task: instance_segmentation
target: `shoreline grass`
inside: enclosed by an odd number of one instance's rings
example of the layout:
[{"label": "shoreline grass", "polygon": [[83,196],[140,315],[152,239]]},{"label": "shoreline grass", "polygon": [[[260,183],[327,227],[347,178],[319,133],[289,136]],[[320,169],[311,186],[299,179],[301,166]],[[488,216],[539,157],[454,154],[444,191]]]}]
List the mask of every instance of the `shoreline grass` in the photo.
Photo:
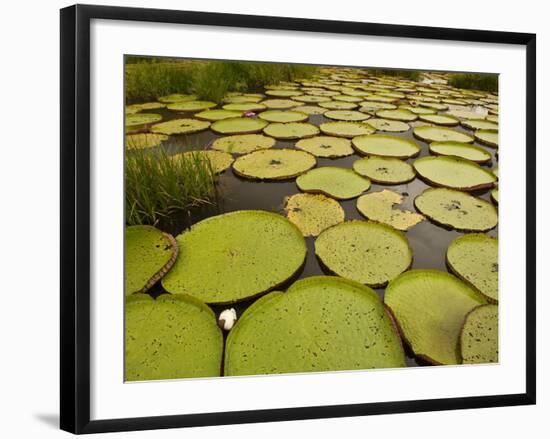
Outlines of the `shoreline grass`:
[{"label": "shoreline grass", "polygon": [[470,89],[491,92],[498,92],[498,75],[496,74],[463,73],[458,73],[456,74],[452,74],[448,82],[451,86],[462,89]]}]

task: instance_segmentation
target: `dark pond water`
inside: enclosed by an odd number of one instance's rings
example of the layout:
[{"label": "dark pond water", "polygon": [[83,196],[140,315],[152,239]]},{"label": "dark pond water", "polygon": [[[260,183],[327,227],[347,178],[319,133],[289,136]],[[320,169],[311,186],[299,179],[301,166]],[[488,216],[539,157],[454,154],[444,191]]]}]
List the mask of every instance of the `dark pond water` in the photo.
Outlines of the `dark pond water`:
[{"label": "dark pond water", "polygon": [[[189,226],[207,217],[222,213],[245,209],[260,209],[284,214],[283,208],[284,198],[300,192],[294,180],[278,182],[260,182],[244,179],[235,175],[229,168],[219,178],[220,202],[218,206],[199,209],[188,215],[182,215],[170,223],[162,224],[158,227],[176,236]],[[445,255],[449,243],[461,233],[443,228],[428,221],[423,221],[412,228],[406,233],[414,254],[412,268],[426,268],[446,270]],[[205,149],[213,140],[222,137],[209,130],[192,135],[172,136],[168,143],[162,146],[168,153],[173,154],[185,151]],[[373,184],[368,192],[375,192],[386,188],[404,194],[404,201],[400,208],[415,211],[413,200],[429,186],[418,178],[406,184],[389,186]],[[314,253],[314,237],[306,238],[308,249],[306,261],[300,272],[285,285],[282,290],[298,279],[321,274],[331,274],[324,271]],[[344,158],[332,159],[317,158],[317,166],[338,166],[351,168],[354,161],[362,156],[355,154]],[[356,199],[339,202],[345,210],[346,220],[355,219],[364,219],[356,208]],[[422,147],[420,156],[429,155],[428,144],[414,138],[411,129],[403,133],[386,133],[414,140]],[[182,114],[163,109],[150,111],[162,115],[164,120],[193,116],[188,113]],[[484,166],[490,169],[497,166],[494,149],[475,143],[492,154],[492,161]],[[253,301],[245,301],[233,305],[239,316]],[[321,115],[312,115],[308,121],[316,125],[330,120]],[[294,148],[295,141],[278,141],[274,148]],[[155,297],[166,292],[159,283],[148,292]],[[409,366],[423,365],[408,352],[407,362]],[[489,190],[473,194],[490,202]],[[212,306],[217,315],[230,306]],[[495,228],[487,234],[497,238],[499,229]],[[472,132],[461,127],[452,128],[470,134]],[[376,289],[379,296],[383,299],[384,289]],[[411,164],[415,159],[408,159]]]}]

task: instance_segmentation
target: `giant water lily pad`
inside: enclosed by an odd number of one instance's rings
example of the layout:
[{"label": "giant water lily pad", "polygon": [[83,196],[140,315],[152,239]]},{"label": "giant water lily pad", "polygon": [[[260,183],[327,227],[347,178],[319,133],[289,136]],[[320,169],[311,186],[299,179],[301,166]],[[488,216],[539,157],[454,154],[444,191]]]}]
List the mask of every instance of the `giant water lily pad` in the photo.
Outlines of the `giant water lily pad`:
[{"label": "giant water lily pad", "polygon": [[299,140],[296,144],[296,148],[306,151],[318,157],[333,158],[342,157],[351,155],[354,151],[351,145],[351,141],[345,138],[328,136],[317,136],[306,139]]},{"label": "giant water lily pad", "polygon": [[258,150],[272,148],[275,144],[275,139],[259,134],[245,134],[243,135],[236,135],[223,137],[215,140],[212,144],[212,149],[234,154],[244,154]]},{"label": "giant water lily pad", "polygon": [[198,97],[195,95],[183,94],[179,94],[175,93],[177,94],[172,94],[164,96],[158,98],[158,101],[164,103],[171,103],[182,102],[195,101]]},{"label": "giant water lily pad", "polygon": [[328,122],[320,124],[319,128],[324,134],[334,136],[340,137],[351,138],[362,135],[366,135],[374,133],[375,129],[367,123],[363,122],[352,122],[340,121],[338,122]]},{"label": "giant water lily pad", "polygon": [[136,104],[128,105],[125,109],[125,113],[128,114],[135,114],[141,112],[141,111],[158,109],[166,107],[166,104],[159,102],[146,102],[148,103]]},{"label": "giant water lily pad", "polygon": [[376,102],[362,102],[361,106],[359,110],[359,111],[369,113],[374,113],[379,110],[382,109],[396,109],[397,107],[396,105],[388,103]]},{"label": "giant water lily pad", "polygon": [[267,110],[269,111],[262,112],[259,116],[260,118],[269,122],[276,123],[281,123],[302,122],[308,120],[308,115],[304,113],[298,111],[282,110]]},{"label": "giant water lily pad", "polygon": [[361,153],[367,155],[373,155],[406,159],[418,155],[420,152],[420,147],[414,141],[400,137],[388,135],[373,134],[375,135],[358,136],[352,139],[352,143],[356,150]]},{"label": "giant water lily pad", "polygon": [[399,109],[389,110],[383,109],[376,112],[376,116],[379,118],[407,122],[411,122],[417,119],[419,116],[412,112],[407,109]]},{"label": "giant water lily pad", "polygon": [[272,123],[266,126],[263,131],[266,135],[270,136],[276,139],[287,140],[300,139],[314,136],[319,134],[319,129],[314,124],[297,122],[295,123]]},{"label": "giant water lily pad", "polygon": [[449,115],[439,114],[426,114],[420,116],[419,120],[426,122],[444,126],[456,126],[460,123],[459,119]]},{"label": "giant water lily pad", "polygon": [[301,103],[294,100],[286,99],[269,99],[261,102],[266,108],[271,109],[277,109],[281,110],[288,109],[301,105]]},{"label": "giant water lily pad", "polygon": [[127,133],[147,131],[152,124],[162,120],[162,116],[158,114],[150,113],[138,113],[134,114],[125,114],[125,129]]},{"label": "giant water lily pad", "polygon": [[320,115],[326,113],[328,110],[324,108],[312,105],[304,105],[302,106],[294,107],[293,110],[296,111],[304,113],[310,115]]},{"label": "giant water lily pad", "polygon": [[189,151],[181,153],[176,154],[171,156],[172,160],[176,160],[183,158],[198,160],[203,161],[208,161],[209,164],[213,172],[217,174],[223,172],[230,167],[233,162],[233,157],[228,153],[220,151],[214,150],[198,150],[196,151]]},{"label": "giant water lily pad", "polygon": [[491,302],[498,302],[498,240],[483,234],[468,234],[459,237],[452,241],[447,250],[447,262],[452,271],[459,277],[469,283],[480,292]]},{"label": "giant water lily pad", "polygon": [[306,245],[301,231],[283,216],[265,211],[248,210],[233,212],[211,217],[195,224],[176,238],[180,249],[180,256],[171,271],[163,278],[162,285],[169,292],[175,294],[183,293],[192,295],[207,303],[231,303],[261,294],[285,282],[295,274],[304,262],[306,254]]},{"label": "giant water lily pad", "polygon": [[332,226],[344,221],[345,214],[343,209],[338,202],[333,199],[320,194],[297,194],[293,195],[286,200],[285,207],[286,217],[299,228],[305,236],[316,236],[324,230]]},{"label": "giant water lily pad", "polygon": [[178,102],[167,105],[167,109],[174,111],[183,112],[194,112],[206,110],[213,108],[217,105],[215,102],[205,101],[185,101],[181,102]]},{"label": "giant water lily pad", "polygon": [[300,96],[291,97],[293,98],[291,99],[297,102],[295,102],[298,106],[302,103],[320,103],[327,102],[331,101],[331,98],[326,96],[304,95]]},{"label": "giant water lily pad", "polygon": [[255,103],[237,103],[222,105],[224,110],[232,111],[249,112],[257,112],[265,110],[267,107],[260,103]]},{"label": "giant water lily pad", "polygon": [[358,107],[357,103],[352,102],[340,101],[336,100],[338,101],[334,101],[322,102],[318,104],[321,107],[331,110],[352,110]]},{"label": "giant water lily pad", "polygon": [[415,355],[433,364],[460,364],[461,360],[458,345],[463,322],[467,314],[478,305],[485,303],[484,299],[474,290],[469,286],[455,277],[445,272],[434,270],[411,270],[401,275],[389,283],[385,291],[384,301],[396,319],[403,337]]},{"label": "giant water lily pad", "polygon": [[141,134],[131,134],[125,136],[125,144],[126,148],[131,149],[142,149],[156,147],[169,138],[169,136],[162,134],[143,133]]},{"label": "giant water lily pad", "polygon": [[202,111],[196,114],[195,113],[195,117],[202,120],[212,121],[216,121],[231,118],[237,118],[242,115],[242,111],[232,111],[224,109],[216,109],[210,110]]},{"label": "giant water lily pad", "polygon": [[368,219],[388,225],[398,230],[405,231],[424,220],[424,216],[417,213],[406,210],[399,209],[393,206],[402,203],[403,197],[398,193],[388,190],[363,195],[357,199],[357,209]]},{"label": "giant water lily pad", "polygon": [[451,141],[465,143],[472,143],[475,139],[466,133],[460,132],[450,128],[434,126],[421,126],[413,129],[414,136],[428,143],[433,142]]},{"label": "giant water lily pad", "polygon": [[162,232],[154,227],[145,225],[125,227],[125,294],[128,295],[136,293],[145,292],[149,289],[168,272],[176,260],[178,253],[178,248],[177,244],[172,236]]},{"label": "giant water lily pad", "polygon": [[453,109],[448,111],[444,114],[447,114],[455,117],[461,120],[476,119],[480,119],[484,117],[482,113],[470,110],[464,109]]},{"label": "giant water lily pad", "polygon": [[459,157],[465,159],[478,163],[485,163],[491,160],[491,154],[484,149],[474,145],[451,141],[444,142],[432,142],[429,147],[431,153],[438,155]]},{"label": "giant water lily pad", "polygon": [[286,293],[274,292],[260,299],[245,311],[228,337],[224,364],[226,375],[245,375],[344,370],[397,367],[405,367],[405,355],[398,336],[389,317],[375,292],[369,288],[352,281],[330,276],[316,276],[300,280],[293,284]]},{"label": "giant water lily pad", "polygon": [[403,105],[398,108],[408,110],[413,113],[419,115],[423,115],[434,114],[437,112],[433,109],[425,108],[417,106],[407,105]]},{"label": "giant water lily pad", "polygon": [[460,349],[462,360],[464,364],[496,363],[499,361],[498,334],[498,305],[488,304],[478,306],[469,312],[465,319],[460,338]]},{"label": "giant water lily pad", "polygon": [[252,134],[261,132],[267,124],[267,122],[263,120],[255,118],[232,118],[216,121],[211,126],[211,130],[219,134]]},{"label": "giant water lily pad", "polygon": [[140,294],[126,298],[125,311],[125,381],[139,381],[220,376],[221,372],[223,349],[223,337],[214,314],[205,304],[187,295],[176,296],[164,294],[154,300],[149,295]]},{"label": "giant water lily pad", "polygon": [[369,119],[370,115],[362,112],[350,110],[331,110],[333,111],[328,111],[323,115],[327,118],[335,120],[344,121],[361,121]]},{"label": "giant water lily pad", "polygon": [[338,167],[320,167],[309,171],[297,178],[296,182],[300,190],[310,193],[321,193],[334,198],[341,200],[355,198],[370,188],[370,180],[359,175],[350,169]]},{"label": "giant water lily pad", "polygon": [[293,178],[307,171],[316,165],[316,160],[314,156],[304,151],[300,151],[288,149],[267,149],[253,152],[240,157],[234,162],[233,169],[236,174],[242,177],[263,180],[277,180]]},{"label": "giant water lily pad", "polygon": [[431,188],[426,190],[415,199],[415,205],[418,210],[434,222],[443,226],[452,228],[462,231],[475,231],[482,232],[490,230],[496,226],[498,221],[498,214],[494,206],[490,203],[466,193],[456,190],[441,188]]},{"label": "giant water lily pad", "polygon": [[165,122],[159,123],[151,127],[151,132],[156,133],[169,135],[174,134],[191,134],[203,131],[210,127],[210,123],[211,122],[188,118],[182,119],[176,119]]},{"label": "giant water lily pad", "polygon": [[384,224],[369,221],[353,220],[334,226],[321,233],[315,242],[315,253],[327,269],[340,276],[374,287],[381,287],[404,271],[408,269],[412,262],[412,251],[404,234]]},{"label": "giant water lily pad", "polygon": [[461,190],[470,191],[484,189],[493,187],[497,180],[494,174],[490,171],[471,161],[457,157],[445,156],[426,156],[416,160],[413,165],[417,173],[424,179],[429,182],[438,186],[442,186]]},{"label": "giant water lily pad", "polygon": [[467,128],[474,130],[498,130],[499,126],[498,123],[493,122],[488,120],[480,119],[473,119],[469,120],[462,120],[461,125]]},{"label": "giant water lily pad", "polygon": [[415,178],[415,173],[411,165],[403,161],[396,158],[380,157],[373,156],[371,157],[366,157],[358,160],[353,163],[353,167],[354,171],[363,176],[367,177],[373,182],[385,184],[399,184],[409,182]]},{"label": "giant water lily pad", "polygon": [[474,134],[476,140],[481,143],[491,147],[498,148],[498,139],[499,135],[497,130],[477,130]]},{"label": "giant water lily pad", "polygon": [[368,123],[378,131],[391,132],[404,132],[410,130],[410,125],[404,122],[395,120],[384,119],[378,118],[369,119]]}]

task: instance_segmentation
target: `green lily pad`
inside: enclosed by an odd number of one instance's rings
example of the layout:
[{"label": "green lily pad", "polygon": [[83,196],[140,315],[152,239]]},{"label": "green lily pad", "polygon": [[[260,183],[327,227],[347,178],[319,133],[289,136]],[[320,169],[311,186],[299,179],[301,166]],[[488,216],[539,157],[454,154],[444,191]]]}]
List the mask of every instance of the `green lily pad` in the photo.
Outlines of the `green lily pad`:
[{"label": "green lily pad", "polygon": [[258,150],[268,149],[274,146],[276,142],[273,138],[258,134],[246,134],[242,135],[237,135],[222,137],[215,140],[212,144],[212,149],[234,154],[244,154]]},{"label": "green lily pad", "polygon": [[379,110],[382,109],[396,109],[397,107],[396,105],[388,103],[378,102],[362,102],[361,106],[359,110],[359,111],[369,113],[374,113]]},{"label": "green lily pad", "polygon": [[426,114],[424,115],[420,115],[419,119],[422,121],[438,125],[447,126],[456,126],[460,123],[459,119],[452,116],[441,114]]},{"label": "green lily pad", "polygon": [[393,103],[397,101],[398,101],[398,99],[393,97],[384,96],[374,94],[376,95],[371,95],[366,97],[364,101],[371,102]]},{"label": "green lily pad", "polygon": [[460,353],[458,347],[462,325],[467,314],[475,307],[485,303],[482,297],[474,290],[466,284],[450,274],[435,270],[410,270],[390,282],[385,291],[384,301],[391,311],[399,326],[402,336],[415,355],[433,364],[441,364],[448,365],[461,363]]},{"label": "green lily pad", "polygon": [[358,103],[363,101],[363,98],[361,97],[345,95],[336,95],[331,98],[335,101],[340,101],[347,102]]},{"label": "green lily pad", "polygon": [[492,172],[469,160],[451,156],[426,156],[415,160],[413,165],[416,172],[425,180],[434,185],[469,191],[484,189],[493,187],[496,183],[497,179]]},{"label": "green lily pad", "polygon": [[301,372],[311,372],[396,367],[405,367],[405,357],[403,347],[390,319],[376,293],[371,289],[355,282],[331,276],[315,276],[299,280],[293,284],[286,293],[275,292],[263,297],[246,310],[230,333],[227,340],[224,367],[226,375],[248,375]]},{"label": "green lily pad", "polygon": [[331,110],[352,110],[358,107],[357,103],[342,101],[328,101],[326,102],[322,102],[318,104],[320,107],[325,108]]},{"label": "green lily pad", "polygon": [[158,109],[166,107],[166,104],[159,102],[147,102],[149,103],[136,104],[130,105],[126,107],[125,112],[127,114],[135,114],[141,112],[141,111]]},{"label": "green lily pad", "polygon": [[469,120],[462,120],[461,125],[472,130],[498,130],[499,126],[498,124],[488,120],[480,119],[473,119]]},{"label": "green lily pad", "polygon": [[328,136],[317,136],[306,139],[299,140],[296,144],[296,148],[306,151],[318,157],[331,158],[343,157],[351,155],[354,151],[351,145],[351,141],[345,138]]},{"label": "green lily pad", "polygon": [[138,113],[136,114],[129,114],[125,115],[125,129],[127,133],[138,133],[143,131],[147,131],[152,124],[162,120],[162,116],[158,114],[150,113]]},{"label": "green lily pad", "polygon": [[236,174],[242,177],[263,180],[274,180],[291,179],[307,171],[316,165],[316,160],[314,156],[304,151],[299,151],[291,149],[266,149],[253,152],[240,157],[233,163],[233,169]]},{"label": "green lily pad", "polygon": [[434,114],[437,112],[433,109],[425,108],[417,106],[407,105],[403,105],[398,108],[408,110],[413,113],[419,115],[423,115]]},{"label": "green lily pad", "polygon": [[213,108],[217,105],[215,102],[205,101],[187,101],[181,102],[182,101],[174,103],[168,105],[167,109],[174,111],[183,112],[194,112],[206,110]]},{"label": "green lily pad", "polygon": [[216,121],[211,126],[211,130],[219,134],[252,134],[261,132],[267,124],[267,122],[263,120],[255,118],[232,118]]},{"label": "green lily pad", "polygon": [[151,132],[156,133],[169,135],[176,134],[191,134],[203,131],[210,127],[210,123],[211,122],[188,118],[182,119],[176,119],[156,124],[151,127]]},{"label": "green lily pad", "polygon": [[222,107],[225,110],[233,111],[248,112],[257,112],[265,110],[267,107],[260,103],[235,103],[231,104],[227,104]]},{"label": "green lily pad", "polygon": [[169,136],[161,134],[141,133],[143,134],[131,134],[125,136],[125,144],[126,148],[131,149],[142,149],[156,147],[169,138]]},{"label": "green lily pad", "polygon": [[370,188],[370,180],[359,175],[350,169],[338,167],[319,167],[311,170],[297,178],[296,182],[300,190],[309,193],[320,193],[340,200],[355,198]]},{"label": "green lily pad", "polygon": [[412,250],[404,234],[384,224],[368,221],[355,220],[345,222],[330,228],[321,233],[315,242],[315,253],[327,269],[340,276],[373,287],[381,287],[409,268],[412,262]]},{"label": "green lily pad", "polygon": [[429,188],[417,197],[414,202],[417,209],[423,214],[437,224],[455,229],[461,231],[471,231],[484,232],[492,229],[498,224],[498,214],[494,206],[490,203],[467,193],[455,190],[442,188]]},{"label": "green lily pad", "polygon": [[283,216],[265,211],[248,210],[233,212],[211,217],[197,223],[177,237],[180,250],[180,256],[171,271],[162,280],[163,287],[169,292],[175,294],[185,293],[194,296],[207,303],[227,304],[253,297],[266,292],[285,282],[293,276],[304,263],[307,249],[302,232]]},{"label": "green lily pad", "polygon": [[319,128],[313,124],[296,122],[297,123],[271,123],[263,129],[263,133],[276,139],[287,140],[300,139],[314,136],[319,134]]},{"label": "green lily pad", "polygon": [[362,121],[370,118],[370,115],[362,112],[349,110],[331,110],[333,111],[328,111],[323,115],[327,118],[335,120],[344,121]]},{"label": "green lily pad", "polygon": [[493,189],[492,189],[490,193],[491,200],[496,204],[498,205],[499,201],[499,191],[498,187]]},{"label": "green lily pad", "polygon": [[475,140],[485,145],[496,148],[498,147],[498,130],[477,130],[474,134]]},{"label": "green lily pad", "polygon": [[172,94],[164,96],[158,98],[158,102],[159,101],[163,103],[172,103],[181,102],[194,101],[197,99],[197,95],[178,94]]},{"label": "green lily pad", "polygon": [[418,104],[419,106],[432,109],[437,110],[439,111],[448,109],[448,105],[439,103],[431,102],[418,102]]},{"label": "green lily pad", "polygon": [[[286,99],[269,99],[261,102],[266,108],[271,109],[277,109],[281,110],[288,109],[301,105],[301,103],[294,100]],[[295,98],[298,98],[303,96],[300,96]]]},{"label": "green lily pad", "polygon": [[125,295],[145,292],[149,289],[168,272],[176,260],[178,253],[178,248],[177,244],[172,236],[162,232],[154,227],[145,225],[125,227]]},{"label": "green lily pad", "polygon": [[186,158],[193,157],[197,160],[206,160],[208,161],[213,172],[217,174],[223,172],[230,167],[234,160],[232,156],[228,153],[215,150],[198,150],[194,151],[188,151],[181,153],[176,154],[171,156],[172,160],[178,160],[179,158],[186,157]]},{"label": "green lily pad", "polygon": [[378,131],[393,132],[404,132],[409,130],[410,126],[406,123],[401,121],[385,119],[375,118],[373,119],[369,119],[368,123]]},{"label": "green lily pad", "polygon": [[491,160],[491,154],[484,149],[480,147],[459,142],[449,141],[443,142],[432,142],[429,147],[431,153],[438,155],[459,157],[465,159],[478,163],[485,163]]},{"label": "green lily pad", "polygon": [[296,96],[291,99],[298,105],[302,103],[318,103],[327,102],[331,101],[331,98],[326,96],[304,95],[300,96]]},{"label": "green lily pad", "polygon": [[174,296],[165,294],[154,300],[149,295],[140,294],[126,298],[125,311],[125,381],[139,381],[220,376],[223,352],[223,337],[214,314],[206,305],[187,295]]},{"label": "green lily pad", "polygon": [[455,109],[451,109],[444,113],[462,120],[467,119],[480,119],[484,117],[482,114],[474,111],[469,110]]},{"label": "green lily pad", "polygon": [[360,135],[364,135],[371,134],[375,132],[375,128],[367,123],[361,122],[328,122],[324,123],[321,123],[319,127],[322,132],[327,135],[339,137],[352,138]]},{"label": "green lily pad", "polygon": [[405,138],[388,135],[373,134],[375,135],[358,136],[352,139],[352,144],[357,151],[363,154],[406,159],[418,155],[421,149],[414,141]]},{"label": "green lily pad", "polygon": [[227,104],[238,104],[257,103],[262,100],[263,96],[259,96],[255,95],[254,96],[246,95],[236,95],[234,96],[228,96],[224,98],[224,103]]},{"label": "green lily pad", "polygon": [[353,163],[353,167],[354,171],[363,176],[367,177],[374,182],[384,184],[399,184],[408,182],[414,179],[416,175],[411,165],[403,161],[396,158],[380,157],[373,156],[359,159]]},{"label": "green lily pad", "polygon": [[286,200],[285,207],[286,217],[301,230],[304,236],[316,236],[324,230],[332,226],[340,223],[344,221],[345,214],[343,209],[338,202],[333,199],[320,194],[311,194],[306,193],[302,194],[297,194],[293,195]]},{"label": "green lily pad", "polygon": [[411,122],[417,119],[418,115],[406,109],[402,109],[386,110],[383,109],[376,112],[376,116],[379,118],[398,121]]},{"label": "green lily pad", "polygon": [[216,121],[231,118],[237,118],[242,116],[242,111],[233,111],[222,109],[216,109],[212,110],[202,111],[194,115],[198,119],[210,121]]},{"label": "green lily pad", "polygon": [[310,115],[320,115],[326,113],[328,110],[324,108],[312,105],[304,105],[302,106],[294,107],[293,110],[296,111],[304,113]]},{"label": "green lily pad", "polygon": [[470,284],[487,298],[489,301],[494,303],[498,301],[498,240],[483,234],[468,234],[459,237],[452,241],[447,250],[447,262],[452,271],[460,278]]},{"label": "green lily pad", "polygon": [[454,130],[450,128],[435,126],[421,126],[413,129],[413,135],[418,138],[428,143],[435,142],[451,141],[465,143],[471,143],[475,140],[473,137],[465,133]]},{"label": "green lily pad", "polygon": [[498,336],[498,305],[488,304],[478,306],[469,312],[465,319],[460,338],[460,350],[462,359],[464,364],[498,363],[499,359]]},{"label": "green lily pad", "polygon": [[283,123],[302,122],[307,121],[309,117],[307,114],[296,111],[282,110],[269,110],[260,114],[258,117],[269,122],[276,123]]},{"label": "green lily pad", "polygon": [[363,195],[357,199],[357,210],[368,219],[388,225],[398,230],[405,231],[424,220],[424,216],[411,211],[399,209],[394,207],[397,204],[401,204],[404,198],[398,193],[388,190],[381,191]]}]

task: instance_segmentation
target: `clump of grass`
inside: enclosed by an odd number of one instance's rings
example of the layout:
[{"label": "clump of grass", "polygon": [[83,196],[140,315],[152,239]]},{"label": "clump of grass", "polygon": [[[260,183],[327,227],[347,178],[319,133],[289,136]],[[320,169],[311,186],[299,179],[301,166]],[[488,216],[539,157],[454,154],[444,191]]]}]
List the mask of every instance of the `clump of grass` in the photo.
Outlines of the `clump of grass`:
[{"label": "clump of grass", "polygon": [[386,69],[385,69],[369,69],[368,72],[375,76],[385,76],[398,77],[414,81],[419,81],[421,75],[419,71],[411,70]]},{"label": "clump of grass", "polygon": [[451,74],[448,84],[454,87],[465,89],[472,89],[490,92],[498,92],[498,74],[465,73],[458,73],[456,74]]},{"label": "clump of grass", "polygon": [[198,154],[180,155],[175,158],[162,151],[154,153],[138,150],[127,154],[125,168],[125,195],[126,221],[127,225],[146,224],[156,225],[160,221],[176,214],[190,210],[195,207],[210,204],[217,204],[217,193],[215,185],[215,174],[208,160],[201,159]]}]

